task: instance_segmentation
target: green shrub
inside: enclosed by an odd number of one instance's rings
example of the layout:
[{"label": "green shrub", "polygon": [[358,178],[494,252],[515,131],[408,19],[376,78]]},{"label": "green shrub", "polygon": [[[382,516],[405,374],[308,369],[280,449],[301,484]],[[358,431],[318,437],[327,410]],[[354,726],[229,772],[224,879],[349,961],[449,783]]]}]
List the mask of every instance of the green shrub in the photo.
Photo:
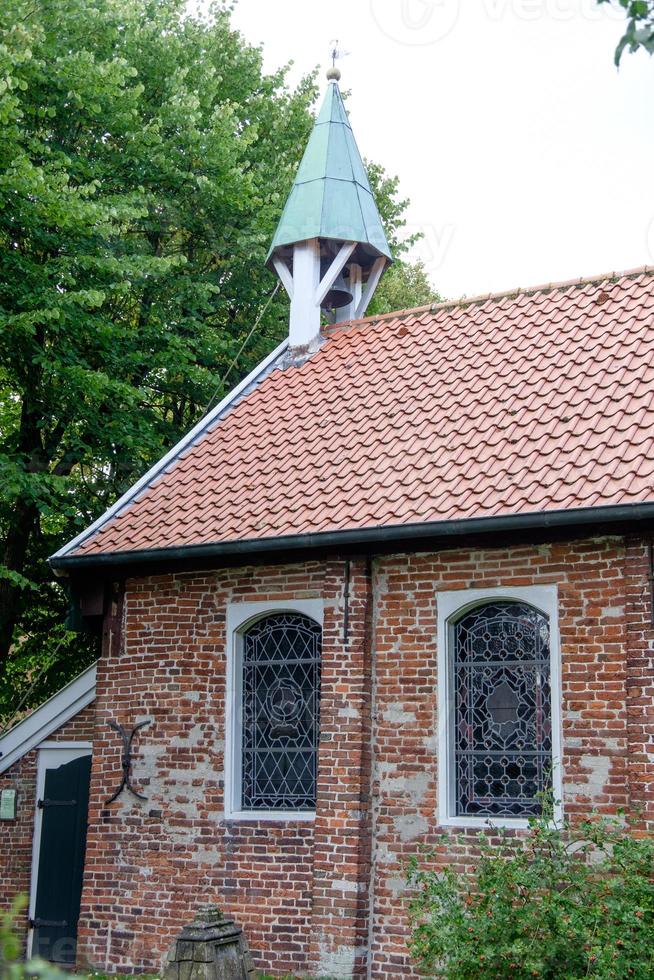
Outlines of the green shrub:
[{"label": "green shrub", "polygon": [[643,980],[654,978],[654,840],[637,837],[619,823],[593,819],[557,830],[548,819],[532,820],[527,835],[517,836],[493,830],[494,842],[485,831],[476,840],[480,853],[475,867],[467,875],[448,868],[436,868],[430,856],[412,861],[410,880],[415,888],[410,907],[412,922],[411,952],[417,964],[428,976],[456,980],[547,978],[559,980],[583,977]]}]

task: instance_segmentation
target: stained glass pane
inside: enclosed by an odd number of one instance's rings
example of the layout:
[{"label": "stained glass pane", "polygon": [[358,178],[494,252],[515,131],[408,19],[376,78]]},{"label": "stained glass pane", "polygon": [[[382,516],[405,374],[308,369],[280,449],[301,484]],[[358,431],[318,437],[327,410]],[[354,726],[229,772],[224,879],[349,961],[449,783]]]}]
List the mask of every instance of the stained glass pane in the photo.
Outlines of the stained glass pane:
[{"label": "stained glass pane", "polygon": [[538,794],[550,788],[552,758],[549,626],[547,617],[531,606],[510,602],[495,602],[473,609],[454,624],[454,688],[455,722],[454,743],[457,815],[527,817],[538,814],[542,808]]},{"label": "stained glass pane", "polygon": [[269,616],[259,621],[243,635],[242,810],[311,810],[315,808],[319,713],[321,627],[306,616],[283,613]]}]

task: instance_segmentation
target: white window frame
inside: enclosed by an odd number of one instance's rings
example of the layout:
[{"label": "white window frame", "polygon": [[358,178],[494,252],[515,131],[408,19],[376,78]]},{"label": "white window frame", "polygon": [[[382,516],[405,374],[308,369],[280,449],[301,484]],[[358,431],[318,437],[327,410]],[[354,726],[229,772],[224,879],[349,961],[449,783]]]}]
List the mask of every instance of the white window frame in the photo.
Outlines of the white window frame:
[{"label": "white window frame", "polygon": [[550,666],[553,785],[555,823],[559,824],[562,817],[562,777],[561,666],[558,613],[558,591],[556,586],[506,587],[437,592],[438,708],[438,821],[440,825],[473,828],[506,827],[519,829],[529,827],[528,818],[488,816],[460,816],[455,813],[456,774],[454,761],[453,730],[455,719],[453,702],[450,639],[452,623],[466,611],[494,600],[507,600],[529,604],[548,617],[550,630]]},{"label": "white window frame", "polygon": [[[44,797],[46,774],[48,770],[57,768],[79,758],[92,755],[92,743],[81,741],[60,741],[48,740],[40,744],[38,748],[35,806],[35,813],[32,838],[32,856],[30,878],[30,890],[28,908],[28,917],[30,921],[35,919],[43,811],[38,805],[38,801]],[[26,955],[28,960],[31,956],[34,936],[34,928],[30,926],[28,930]]]},{"label": "white window frame", "polygon": [[258,620],[268,615],[284,613],[294,613],[307,616],[316,622],[322,629],[324,621],[324,603],[322,599],[300,599],[274,602],[262,601],[228,603],[226,613],[226,638],[227,642],[226,659],[225,730],[224,811],[225,821],[265,822],[300,821],[309,822],[315,820],[315,811],[241,810],[242,767],[241,762],[242,687],[242,638],[246,630]]}]

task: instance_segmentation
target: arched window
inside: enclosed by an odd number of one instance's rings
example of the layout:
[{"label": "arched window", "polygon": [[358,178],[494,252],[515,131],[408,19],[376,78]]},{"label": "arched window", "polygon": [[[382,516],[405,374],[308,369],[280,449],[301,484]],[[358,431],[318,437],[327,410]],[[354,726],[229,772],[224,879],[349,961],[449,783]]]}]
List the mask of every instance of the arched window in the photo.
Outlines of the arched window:
[{"label": "arched window", "polygon": [[475,606],[450,623],[450,648],[451,745],[454,816],[523,818],[538,814],[542,807],[540,793],[551,788],[552,768],[552,713],[550,679],[550,641],[548,617],[527,603],[496,600]]},{"label": "arched window", "polygon": [[278,612],[261,618],[243,632],[239,666],[242,718],[240,737],[240,806],[241,810],[309,811],[315,809],[319,718],[321,627],[308,616],[290,612]]}]

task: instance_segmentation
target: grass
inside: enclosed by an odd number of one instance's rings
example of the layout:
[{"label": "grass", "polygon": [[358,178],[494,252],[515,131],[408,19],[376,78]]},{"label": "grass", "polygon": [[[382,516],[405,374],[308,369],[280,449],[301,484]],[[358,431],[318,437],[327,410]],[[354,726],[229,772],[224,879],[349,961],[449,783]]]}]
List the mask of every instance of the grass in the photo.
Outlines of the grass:
[{"label": "grass", "polygon": [[[137,975],[131,974],[108,974],[97,972],[88,972],[90,973],[76,974],[71,976],[71,980],[160,980],[160,975],[145,975],[141,974]],[[283,977],[276,977],[266,974],[259,974],[256,980],[299,980],[299,978],[288,975]]]}]

